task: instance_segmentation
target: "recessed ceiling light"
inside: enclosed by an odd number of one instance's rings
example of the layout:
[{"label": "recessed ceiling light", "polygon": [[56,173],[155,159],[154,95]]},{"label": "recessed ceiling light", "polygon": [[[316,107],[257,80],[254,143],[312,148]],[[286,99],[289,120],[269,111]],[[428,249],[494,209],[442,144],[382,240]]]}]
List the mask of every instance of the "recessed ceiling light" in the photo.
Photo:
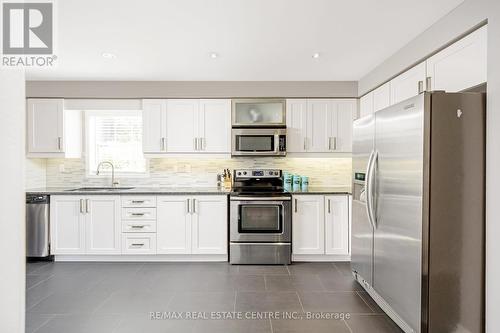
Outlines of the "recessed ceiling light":
[{"label": "recessed ceiling light", "polygon": [[215,59],[219,57],[219,54],[214,52],[212,52],[208,55],[210,55],[210,58]]},{"label": "recessed ceiling light", "polygon": [[116,57],[116,55],[112,53],[110,53],[104,52],[106,53],[102,53],[102,57],[108,59],[115,59]]},{"label": "recessed ceiling light", "polygon": [[314,53],[312,56],[312,58],[316,59],[320,57],[320,53]]}]

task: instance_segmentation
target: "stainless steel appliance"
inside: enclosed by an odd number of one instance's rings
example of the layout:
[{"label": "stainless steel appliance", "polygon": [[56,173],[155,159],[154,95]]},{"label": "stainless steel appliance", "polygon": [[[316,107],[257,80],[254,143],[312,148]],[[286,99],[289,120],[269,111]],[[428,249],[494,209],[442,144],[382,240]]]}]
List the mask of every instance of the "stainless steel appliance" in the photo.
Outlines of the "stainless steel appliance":
[{"label": "stainless steel appliance", "polygon": [[381,307],[405,332],[484,332],[484,306],[485,158],[485,94],[432,92],[424,93],[354,122],[353,172],[352,268],[354,276]]},{"label": "stainless steel appliance", "polygon": [[26,256],[34,258],[44,258],[49,257],[50,253],[49,217],[49,207],[50,199],[48,195],[32,194],[34,195],[27,195],[26,200]]},{"label": "stainless steel appliance", "polygon": [[232,156],[286,156],[286,128],[232,128]]},{"label": "stainless steel appliance", "polygon": [[291,264],[291,195],[283,190],[282,170],[234,170],[234,181],[233,190],[230,196],[230,263],[235,264]]}]

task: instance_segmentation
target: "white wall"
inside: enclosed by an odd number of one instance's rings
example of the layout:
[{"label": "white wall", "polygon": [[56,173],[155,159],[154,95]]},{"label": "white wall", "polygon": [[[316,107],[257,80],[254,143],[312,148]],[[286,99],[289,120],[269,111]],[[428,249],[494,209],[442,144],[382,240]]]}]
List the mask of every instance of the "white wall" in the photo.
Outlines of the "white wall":
[{"label": "white wall", "polygon": [[486,237],[486,333],[500,333],[500,261],[497,257],[500,253],[500,126],[500,0],[466,0],[459,6],[363,78],[359,81],[359,94],[363,94],[415,63],[483,21],[488,19],[488,46],[487,129],[487,146]]},{"label": "white wall", "polygon": [[24,72],[0,69],[0,143],[0,155],[2,159],[0,166],[1,183],[0,196],[1,213],[0,234],[0,252],[2,256],[2,267],[0,289],[0,332],[13,333],[24,332],[25,319],[25,196],[24,192],[25,134],[25,87]]}]

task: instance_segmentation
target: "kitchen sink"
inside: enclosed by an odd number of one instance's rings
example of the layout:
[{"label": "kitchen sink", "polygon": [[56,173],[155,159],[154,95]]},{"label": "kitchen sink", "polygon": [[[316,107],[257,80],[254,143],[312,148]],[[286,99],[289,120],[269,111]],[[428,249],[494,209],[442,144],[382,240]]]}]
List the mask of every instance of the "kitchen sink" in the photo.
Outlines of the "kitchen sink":
[{"label": "kitchen sink", "polygon": [[66,191],[81,192],[90,192],[109,191],[120,191],[133,189],[135,187],[80,187],[82,188],[70,189]]}]

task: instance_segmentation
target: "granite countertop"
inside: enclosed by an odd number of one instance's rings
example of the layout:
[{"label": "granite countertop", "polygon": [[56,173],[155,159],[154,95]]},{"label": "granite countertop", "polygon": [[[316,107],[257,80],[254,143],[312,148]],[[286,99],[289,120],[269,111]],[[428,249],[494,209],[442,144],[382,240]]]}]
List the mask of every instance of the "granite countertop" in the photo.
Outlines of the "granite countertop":
[{"label": "granite countertop", "polygon": [[351,194],[351,186],[329,186],[321,187],[309,186],[307,191],[290,191],[291,194],[319,194],[317,195],[326,194]]},{"label": "granite countertop", "polygon": [[[226,195],[230,193],[230,191],[215,187],[134,187],[130,189],[126,189],[104,190],[80,191],[75,189],[80,187],[48,187],[44,188],[27,189],[26,194],[38,194],[61,195],[140,195],[162,195],[160,194],[191,195],[195,194],[204,195]],[[93,186],[87,186],[90,188]]]}]

